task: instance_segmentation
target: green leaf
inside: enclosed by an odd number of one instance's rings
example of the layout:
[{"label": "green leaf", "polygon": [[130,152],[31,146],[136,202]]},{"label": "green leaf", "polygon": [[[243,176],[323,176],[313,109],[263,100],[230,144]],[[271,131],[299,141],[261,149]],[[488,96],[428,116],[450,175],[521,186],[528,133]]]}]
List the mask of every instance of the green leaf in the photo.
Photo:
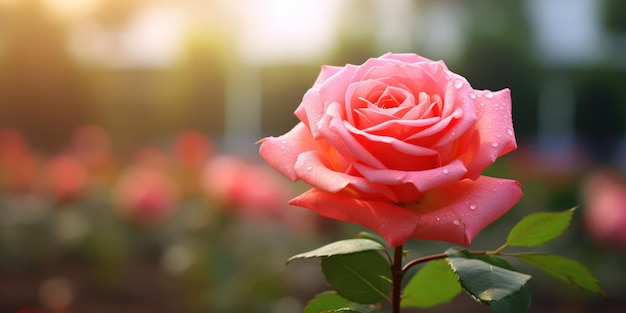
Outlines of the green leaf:
[{"label": "green leaf", "polygon": [[510,246],[521,246],[528,247],[540,245],[554,239],[562,234],[568,226],[573,214],[575,208],[560,212],[539,212],[528,215],[515,225],[508,235],[506,244]]},{"label": "green leaf", "polygon": [[312,299],[304,309],[303,313],[317,313],[324,312],[322,313],[344,312],[367,313],[378,313],[381,311],[369,305],[358,304],[342,297],[334,291],[328,291],[317,295],[314,299]]},{"label": "green leaf", "polygon": [[357,234],[356,238],[369,239],[377,242],[381,244],[385,248],[389,248],[385,239],[380,236],[379,235],[368,232],[362,231]]},{"label": "green leaf", "polygon": [[321,264],[322,270],[330,286],[340,295],[345,298],[363,304],[370,304],[379,302],[384,299],[388,299],[387,296],[391,288],[391,271],[390,266],[386,259],[377,251],[366,251],[358,253],[333,255],[329,257],[325,257],[321,259]]},{"label": "green leaf", "polygon": [[403,292],[403,298],[401,304],[402,307],[416,307],[425,308],[448,302],[457,296],[462,290],[461,286],[454,272],[444,259],[427,262],[411,279],[406,286]]},{"label": "green leaf", "polygon": [[333,313],[337,312],[346,313],[381,313],[383,312],[378,309],[370,305],[356,305],[352,307],[342,308],[338,309],[329,311],[325,311],[322,313]]},{"label": "green leaf", "polygon": [[501,258],[494,255],[486,254],[476,254],[478,255],[473,255],[473,258],[481,260],[493,265],[506,269],[513,271],[515,271],[515,269],[505,260]]},{"label": "green leaf", "polygon": [[511,313],[524,313],[529,312],[532,300],[532,291],[529,285],[525,284],[520,290],[513,294],[503,299],[496,301],[490,303],[489,305],[492,310],[496,312]]},{"label": "green leaf", "polygon": [[[527,284],[531,277],[530,276],[507,268],[512,268],[507,262],[500,258],[493,256],[486,257],[482,255],[468,255],[467,250],[463,250],[450,249],[446,252],[450,257],[446,259],[448,263],[457,275],[464,290],[477,300],[490,306],[491,309],[497,312],[528,312],[531,301],[531,291]],[[484,260],[476,259],[473,257],[479,257]]]},{"label": "green leaf", "polygon": [[317,313],[330,311],[352,306],[357,304],[342,297],[333,291],[328,291],[323,293],[319,294],[312,299],[304,309],[303,313]]},{"label": "green leaf", "polygon": [[598,281],[586,267],[578,262],[558,255],[540,254],[536,254],[519,254],[517,257],[522,261],[538,268],[544,271],[550,275],[562,281],[573,285],[590,292],[606,296]]},{"label": "green leaf", "polygon": [[359,239],[352,239],[337,241],[326,245],[317,249],[296,255],[291,257],[287,260],[287,264],[296,259],[302,259],[318,257],[328,257],[338,255],[343,255],[375,250],[383,250],[384,246],[374,240],[358,238]]}]

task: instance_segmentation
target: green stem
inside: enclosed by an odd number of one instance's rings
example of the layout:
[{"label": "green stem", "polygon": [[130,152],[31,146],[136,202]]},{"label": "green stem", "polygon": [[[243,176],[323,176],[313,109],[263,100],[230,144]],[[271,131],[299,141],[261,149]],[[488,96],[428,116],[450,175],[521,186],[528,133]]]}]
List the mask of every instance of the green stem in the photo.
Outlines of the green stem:
[{"label": "green stem", "polygon": [[394,247],[394,256],[393,261],[391,266],[392,274],[392,313],[400,313],[400,304],[401,296],[402,280],[405,272],[402,267],[403,250],[402,246]]},{"label": "green stem", "polygon": [[[436,254],[414,259],[407,263],[402,269],[402,270],[405,274],[409,269],[418,264],[427,262],[439,259],[447,258],[449,256],[445,253],[438,253],[440,254]],[[470,251],[470,254],[490,254],[503,255],[507,255],[509,254],[499,253],[501,252],[495,253],[491,251]]]}]

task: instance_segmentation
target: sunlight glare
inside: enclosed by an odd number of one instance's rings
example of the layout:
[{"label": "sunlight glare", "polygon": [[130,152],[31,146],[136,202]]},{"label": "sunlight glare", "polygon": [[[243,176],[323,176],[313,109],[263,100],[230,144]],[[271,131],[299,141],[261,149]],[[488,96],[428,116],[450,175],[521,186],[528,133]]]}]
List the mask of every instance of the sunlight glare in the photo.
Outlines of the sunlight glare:
[{"label": "sunlight glare", "polygon": [[334,42],[337,11],[337,3],[332,0],[302,0],[298,1],[284,0],[269,0],[257,1],[238,1],[236,10],[240,15],[243,28],[239,43],[242,55],[252,62],[261,63],[290,60],[297,61],[311,59],[330,50]]},{"label": "sunlight glare", "polygon": [[44,0],[45,5],[52,13],[61,17],[76,17],[83,16],[91,12],[95,9],[98,4],[99,0]]}]

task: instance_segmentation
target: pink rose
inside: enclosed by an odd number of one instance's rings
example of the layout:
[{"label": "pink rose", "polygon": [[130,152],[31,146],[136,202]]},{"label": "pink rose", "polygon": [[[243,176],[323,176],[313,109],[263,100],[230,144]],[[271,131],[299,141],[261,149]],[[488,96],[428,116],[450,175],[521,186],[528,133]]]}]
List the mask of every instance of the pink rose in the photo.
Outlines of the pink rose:
[{"label": "pink rose", "polygon": [[48,186],[52,195],[56,197],[60,201],[68,201],[75,200],[81,196],[87,191],[88,175],[86,168],[77,158],[69,154],[60,154],[50,159],[46,165],[46,170]]},{"label": "pink rose", "polygon": [[178,203],[178,193],[175,185],[168,176],[166,171],[156,167],[136,165],[128,169],[121,175],[114,191],[114,196],[121,214],[133,221],[147,227],[157,227],[175,213]]},{"label": "pink rose", "polygon": [[214,158],[207,163],[202,173],[202,185],[207,194],[224,205],[231,207],[246,217],[266,219],[280,218],[286,202],[290,197],[289,193],[290,189],[282,179],[273,171],[265,165],[253,164],[235,156],[222,155]]},{"label": "pink rose", "polygon": [[354,223],[370,228],[384,237],[391,246],[399,246],[410,238],[447,241],[468,246],[478,232],[508,211],[521,197],[521,188],[517,181],[481,176],[481,172],[502,155],[516,148],[511,116],[511,102],[509,89],[496,92],[473,89],[463,77],[449,71],[443,62],[435,62],[414,54],[388,54],[370,59],[360,66],[348,65],[342,67],[324,66],[312,88],[307,91],[294,114],[302,121],[285,135],[261,139],[260,155],[279,172],[293,180],[302,180],[314,188],[289,201],[294,205],[316,210],[323,216]]},{"label": "pink rose", "polygon": [[598,242],[617,247],[626,248],[626,182],[622,176],[618,171],[607,169],[600,169],[593,172],[585,181],[582,186],[582,195],[585,206],[584,215],[583,214],[586,229],[591,237]]}]

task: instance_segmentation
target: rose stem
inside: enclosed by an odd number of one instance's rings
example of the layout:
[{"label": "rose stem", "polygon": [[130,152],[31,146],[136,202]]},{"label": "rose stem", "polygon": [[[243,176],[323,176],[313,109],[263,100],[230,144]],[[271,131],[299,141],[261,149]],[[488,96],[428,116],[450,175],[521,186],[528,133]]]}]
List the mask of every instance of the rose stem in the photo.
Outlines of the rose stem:
[{"label": "rose stem", "polygon": [[401,296],[402,280],[404,273],[402,266],[403,249],[402,246],[394,247],[394,257],[393,262],[391,266],[392,276],[392,313],[400,313],[400,302]]}]

